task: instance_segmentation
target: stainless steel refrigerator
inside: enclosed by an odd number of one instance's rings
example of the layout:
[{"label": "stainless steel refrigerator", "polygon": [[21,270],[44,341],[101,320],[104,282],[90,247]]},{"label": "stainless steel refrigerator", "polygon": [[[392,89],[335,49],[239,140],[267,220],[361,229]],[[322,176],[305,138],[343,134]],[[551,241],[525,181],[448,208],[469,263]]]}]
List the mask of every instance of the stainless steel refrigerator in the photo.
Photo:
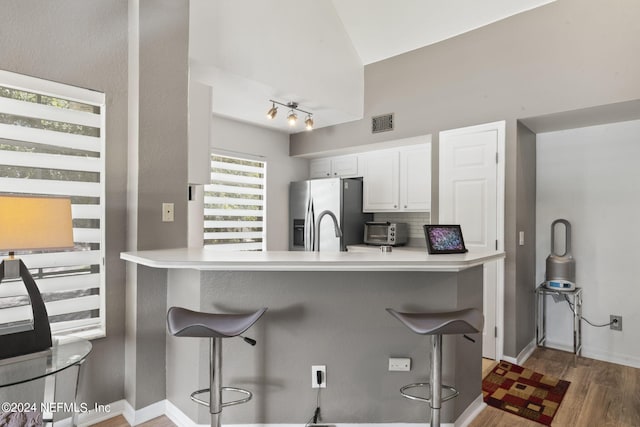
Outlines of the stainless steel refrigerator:
[{"label": "stainless steel refrigerator", "polygon": [[[327,179],[315,179],[290,183],[289,200],[289,250],[311,251],[319,243],[321,251],[340,251],[341,247],[362,243],[364,235],[364,222],[372,220],[372,214],[362,213],[362,178],[329,178]],[[331,215],[323,215],[320,225],[320,235],[316,229],[316,219],[325,211],[329,211],[334,214],[342,232],[342,237],[336,237],[335,228]]]}]

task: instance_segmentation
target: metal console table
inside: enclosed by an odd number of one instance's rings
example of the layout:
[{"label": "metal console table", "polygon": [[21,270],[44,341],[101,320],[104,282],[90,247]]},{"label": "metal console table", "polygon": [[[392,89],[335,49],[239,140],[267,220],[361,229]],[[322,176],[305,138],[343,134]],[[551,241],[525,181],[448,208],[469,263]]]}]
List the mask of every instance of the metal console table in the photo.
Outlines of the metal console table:
[{"label": "metal console table", "polygon": [[568,301],[572,305],[573,319],[573,353],[577,356],[581,356],[582,344],[582,330],[581,326],[582,308],[582,288],[577,287],[573,290],[569,291],[565,291],[550,289],[541,285],[536,288],[536,344],[545,348],[546,334],[546,296],[560,296]]},{"label": "metal console table", "polygon": [[[92,344],[87,340],[74,337],[53,337],[53,347],[46,350],[35,353],[0,360],[0,388],[9,387],[43,378],[45,379],[44,407],[55,402],[55,374],[72,367],[77,368],[74,395],[75,404],[77,404],[78,391],[82,370],[82,365],[92,348]],[[43,410],[43,421],[47,423],[53,423],[53,414]],[[78,412],[74,411],[72,415],[73,426],[77,425]]]}]

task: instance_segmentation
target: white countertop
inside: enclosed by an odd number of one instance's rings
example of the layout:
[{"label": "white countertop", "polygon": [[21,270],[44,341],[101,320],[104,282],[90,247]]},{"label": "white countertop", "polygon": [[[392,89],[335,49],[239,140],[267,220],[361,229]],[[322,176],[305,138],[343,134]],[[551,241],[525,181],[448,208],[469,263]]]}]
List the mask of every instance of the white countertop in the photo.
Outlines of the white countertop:
[{"label": "white countertop", "polygon": [[505,257],[503,251],[472,249],[464,254],[428,255],[426,249],[414,248],[395,248],[389,253],[384,253],[374,247],[354,246],[347,252],[268,251],[220,252],[205,248],[184,248],[127,252],[121,253],[121,259],[154,268],[174,268],[219,271],[415,271],[456,272]]}]

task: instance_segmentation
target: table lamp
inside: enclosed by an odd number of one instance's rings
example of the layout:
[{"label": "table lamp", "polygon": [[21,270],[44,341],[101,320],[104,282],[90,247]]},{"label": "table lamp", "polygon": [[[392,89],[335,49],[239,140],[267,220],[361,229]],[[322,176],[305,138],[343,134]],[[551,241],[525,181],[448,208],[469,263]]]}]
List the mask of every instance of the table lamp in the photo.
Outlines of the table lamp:
[{"label": "table lamp", "polygon": [[52,346],[50,327],[46,308],[36,283],[22,260],[14,256],[16,251],[52,251],[73,248],[73,231],[70,199],[61,197],[0,194],[0,252],[8,252],[9,256],[0,262],[0,287],[3,279],[22,279],[29,296],[33,317],[33,324],[27,330],[11,331],[0,336],[0,359],[28,354],[48,349]]}]

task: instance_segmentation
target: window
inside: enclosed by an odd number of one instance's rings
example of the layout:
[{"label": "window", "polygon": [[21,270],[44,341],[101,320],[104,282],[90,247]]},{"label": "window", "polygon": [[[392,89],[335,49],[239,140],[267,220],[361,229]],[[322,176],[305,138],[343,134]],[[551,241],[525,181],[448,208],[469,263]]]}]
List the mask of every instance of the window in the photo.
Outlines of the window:
[{"label": "window", "polygon": [[[89,336],[105,335],[105,310],[103,261],[104,257],[104,144],[105,98],[102,93],[8,72],[0,70],[0,193],[56,195],[71,197],[75,247],[74,251],[19,254],[35,279],[47,307],[52,333],[56,334],[73,332]],[[27,293],[20,279],[13,281],[4,280],[0,286],[0,326],[8,326],[32,317]]]},{"label": "window", "polygon": [[264,249],[264,241],[265,162],[212,154],[211,159],[211,185],[205,185],[204,192],[204,245],[216,250],[226,251],[247,250],[259,251]]}]

